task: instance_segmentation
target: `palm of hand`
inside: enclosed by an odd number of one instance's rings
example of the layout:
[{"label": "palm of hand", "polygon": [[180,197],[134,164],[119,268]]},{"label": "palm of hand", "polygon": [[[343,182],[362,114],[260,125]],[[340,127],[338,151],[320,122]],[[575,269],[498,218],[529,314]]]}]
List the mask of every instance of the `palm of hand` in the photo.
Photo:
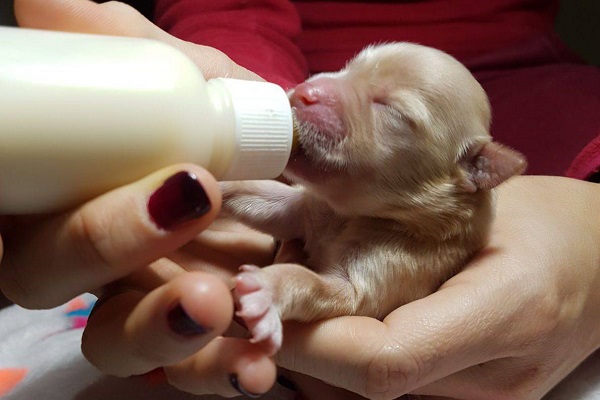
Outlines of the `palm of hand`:
[{"label": "palm of hand", "polygon": [[[289,329],[287,345],[279,356],[279,364],[306,373],[370,398],[393,398],[407,392],[464,399],[504,396],[508,398],[540,398],[600,345],[600,331],[594,312],[600,305],[600,297],[595,289],[600,282],[600,251],[597,245],[600,234],[599,226],[589,216],[598,205],[598,187],[588,183],[552,177],[520,177],[502,186],[498,192],[498,213],[489,244],[465,269],[447,282],[434,294],[399,308],[381,322],[366,318],[347,317]],[[311,398],[320,398],[317,390]],[[348,353],[349,348],[362,350]],[[546,196],[551,188],[553,196]],[[341,364],[350,368],[334,367]]]}]

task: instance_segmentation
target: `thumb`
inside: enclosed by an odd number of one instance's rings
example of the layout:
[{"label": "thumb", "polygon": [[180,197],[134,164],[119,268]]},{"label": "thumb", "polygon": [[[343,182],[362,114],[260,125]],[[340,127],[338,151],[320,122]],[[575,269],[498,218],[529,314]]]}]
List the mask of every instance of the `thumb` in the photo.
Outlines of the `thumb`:
[{"label": "thumb", "polygon": [[259,76],[238,65],[223,53],[217,49],[180,40],[161,29],[146,18],[139,12],[129,5],[115,1],[99,4],[89,0],[15,0],[14,4],[15,14],[18,24],[22,27],[40,29],[119,36],[147,38],[161,41],[169,44],[179,49],[194,61],[207,79],[224,76],[232,78],[251,80],[262,80]]},{"label": "thumb", "polygon": [[[347,389],[371,399],[393,399],[428,384],[470,367],[490,360],[510,351],[512,319],[513,310],[499,310],[501,304],[506,304],[515,293],[501,286],[487,287],[484,281],[473,281],[470,273],[464,272],[434,294],[400,307],[382,321],[364,317],[341,317],[310,324],[290,323],[286,325],[283,349],[277,354],[277,363],[285,368],[319,378],[330,384]],[[483,272],[473,270],[475,276]]]},{"label": "thumb", "polygon": [[221,197],[218,184],[206,170],[192,164],[180,164],[164,168],[136,182],[110,191],[67,213],[41,218],[34,230],[15,231],[12,236],[11,246],[0,269],[0,289],[14,302],[28,308],[44,308],[57,306],[82,293],[95,290],[128,275],[178,249],[195,237],[212,222],[219,212]]}]

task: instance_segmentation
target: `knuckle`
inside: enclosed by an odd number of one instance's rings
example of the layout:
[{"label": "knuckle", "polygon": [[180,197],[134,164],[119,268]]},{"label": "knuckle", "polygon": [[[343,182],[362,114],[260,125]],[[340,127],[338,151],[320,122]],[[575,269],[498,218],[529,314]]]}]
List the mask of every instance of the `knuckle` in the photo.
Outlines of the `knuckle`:
[{"label": "knuckle", "polygon": [[114,12],[126,17],[132,17],[137,18],[139,12],[135,8],[130,5],[120,1],[113,0],[102,3],[100,6],[106,9],[110,9]]},{"label": "knuckle", "polygon": [[571,303],[560,294],[558,289],[556,290],[548,290],[548,286],[542,287],[537,291],[538,295],[533,298],[536,306],[532,308],[540,318],[541,326],[541,333],[547,333],[552,332],[558,325],[559,321],[561,321],[563,312]]},{"label": "knuckle", "polygon": [[110,231],[110,224],[98,215],[83,210],[74,214],[69,225],[68,234],[73,244],[77,260],[82,265],[103,270],[108,270],[112,269],[116,262],[114,255],[113,242]]},{"label": "knuckle", "polygon": [[528,310],[529,318],[524,318],[521,313],[518,317],[521,321],[520,328],[515,332],[520,332],[521,337],[517,337],[514,343],[520,343],[521,350],[526,350],[533,346],[552,340],[552,337],[557,335],[562,329],[563,324],[569,325],[567,320],[570,314],[574,315],[577,313],[569,313],[569,301],[562,301],[558,296],[546,291],[540,291],[539,295],[532,296],[521,309]]},{"label": "knuckle", "polygon": [[159,367],[170,366],[182,361],[191,355],[186,349],[181,349],[168,344],[162,341],[158,334],[149,336],[133,333],[128,333],[123,339],[123,346],[124,352],[128,361],[128,373],[136,375],[142,374]]},{"label": "knuckle", "polygon": [[539,319],[535,327],[537,331],[534,334],[532,338],[537,343],[549,341],[560,331],[562,331],[563,317],[560,307],[555,307],[551,305],[545,305],[537,314]]},{"label": "knuckle", "polygon": [[236,75],[234,72],[235,68],[235,63],[226,55],[221,51],[215,48],[203,46],[200,53],[196,59],[198,65],[207,79],[219,77],[230,78]]},{"label": "knuckle", "polygon": [[101,4],[99,6],[115,14],[115,26],[121,31],[120,34],[125,36],[138,37],[152,37],[151,33],[149,29],[151,25],[146,23],[146,18],[136,9],[130,5],[120,1],[112,0]]},{"label": "knuckle", "polygon": [[412,355],[396,343],[387,343],[380,348],[374,355],[368,364],[366,374],[365,396],[370,399],[375,400],[387,400],[394,399],[404,394],[409,391],[411,382],[415,381],[424,372],[424,364],[417,358]]},{"label": "knuckle", "polygon": [[140,366],[140,370],[134,372],[137,374],[144,373],[152,369],[163,366],[173,364],[174,361],[173,356],[159,346],[152,346],[138,340],[129,340],[127,346],[132,362]]}]

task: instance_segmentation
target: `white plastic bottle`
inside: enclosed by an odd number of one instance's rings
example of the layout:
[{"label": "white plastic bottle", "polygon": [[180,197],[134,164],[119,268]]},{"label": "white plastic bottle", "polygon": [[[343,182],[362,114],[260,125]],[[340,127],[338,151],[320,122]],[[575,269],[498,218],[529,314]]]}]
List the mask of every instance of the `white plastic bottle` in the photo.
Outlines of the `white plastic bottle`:
[{"label": "white plastic bottle", "polygon": [[276,177],[283,171],[291,151],[293,126],[290,106],[284,90],[275,84],[227,79],[205,80],[193,62],[173,47],[151,40],[0,27],[0,214],[38,213],[62,209],[139,178],[161,167],[178,162],[192,162],[206,167],[218,180],[264,179]]}]

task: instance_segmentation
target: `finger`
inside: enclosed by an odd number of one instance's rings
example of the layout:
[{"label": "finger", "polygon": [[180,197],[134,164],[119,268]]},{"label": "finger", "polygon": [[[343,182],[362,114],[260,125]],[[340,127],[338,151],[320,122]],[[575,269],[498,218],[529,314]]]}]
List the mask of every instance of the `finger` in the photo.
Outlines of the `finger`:
[{"label": "finger", "polygon": [[138,375],[166,365],[171,365],[188,358],[225,331],[231,322],[233,311],[233,303],[229,289],[221,279],[213,275],[195,272],[181,274],[166,284],[146,295],[140,292],[123,293],[101,302],[100,306],[94,310],[88,322],[82,343],[82,349],[87,359],[105,373],[120,376]]},{"label": "finger", "polygon": [[412,343],[407,343],[405,347],[395,342],[386,325],[380,321],[363,317],[342,317],[305,326],[298,324],[287,324],[284,333],[284,345],[276,357],[277,364],[285,368],[318,378],[331,385],[345,389],[371,399],[393,399],[409,392],[416,384],[421,373],[421,361],[412,356]]},{"label": "finger", "polygon": [[49,219],[41,224],[35,231],[31,229],[11,233],[4,262],[0,267],[0,287],[7,296],[20,305],[31,308],[56,306],[83,292],[91,291],[124,276],[160,258],[185,244],[210,224],[219,212],[221,199],[219,187],[213,177],[202,168],[188,164],[168,167],[137,182],[120,188],[99,197],[71,213]]},{"label": "finger", "polygon": [[133,8],[123,3],[113,2],[98,4],[89,0],[14,0],[14,11],[19,26],[30,28],[67,31],[72,32],[101,34],[119,36],[154,38],[158,39],[159,29]]},{"label": "finger", "polygon": [[258,397],[266,392],[273,386],[276,376],[276,367],[272,359],[265,355],[264,350],[258,345],[250,343],[247,339],[227,338],[219,337],[212,341],[198,353],[179,364],[165,368],[168,380],[170,384],[181,390],[198,395],[209,394],[217,394],[227,397],[233,397],[242,394],[252,398]]},{"label": "finger", "polygon": [[231,280],[239,271],[239,266],[248,263],[263,266],[273,264],[274,242],[272,236],[260,233],[230,219],[224,218],[217,218],[210,227],[189,243],[182,247],[180,251],[169,255],[170,259],[184,266],[189,270],[199,270],[213,273],[220,276],[225,280],[233,284]]},{"label": "finger", "polygon": [[505,314],[491,316],[502,302],[509,302],[514,296],[513,287],[474,285],[460,283],[452,284],[425,298],[408,304],[393,312],[383,321],[362,317],[343,317],[309,325],[288,324],[284,332],[284,345],[277,358],[279,364],[286,368],[320,378],[333,385],[348,389],[369,398],[391,399],[469,367],[497,358],[511,356],[511,327],[517,322],[513,316],[520,314],[509,309]]},{"label": "finger", "polygon": [[169,281],[179,274],[188,271],[198,271],[207,272],[219,277],[232,289],[234,285],[233,277],[239,272],[239,266],[248,263],[255,265],[272,265],[274,243],[272,237],[257,232],[238,223],[220,218],[216,218],[208,229],[204,230],[191,241],[175,251],[168,254],[168,258],[162,258],[144,268],[138,270],[117,282],[121,286],[133,287],[145,292],[152,290]]},{"label": "finger", "polygon": [[234,63],[231,59],[218,50],[210,47],[197,45],[180,40],[162,30],[129,5],[114,1],[98,4],[88,0],[14,0],[15,15],[20,26],[31,28],[111,35],[118,36],[139,37],[160,40],[180,49],[197,64],[207,79],[222,76],[241,79],[254,80],[262,80],[259,76]]}]

